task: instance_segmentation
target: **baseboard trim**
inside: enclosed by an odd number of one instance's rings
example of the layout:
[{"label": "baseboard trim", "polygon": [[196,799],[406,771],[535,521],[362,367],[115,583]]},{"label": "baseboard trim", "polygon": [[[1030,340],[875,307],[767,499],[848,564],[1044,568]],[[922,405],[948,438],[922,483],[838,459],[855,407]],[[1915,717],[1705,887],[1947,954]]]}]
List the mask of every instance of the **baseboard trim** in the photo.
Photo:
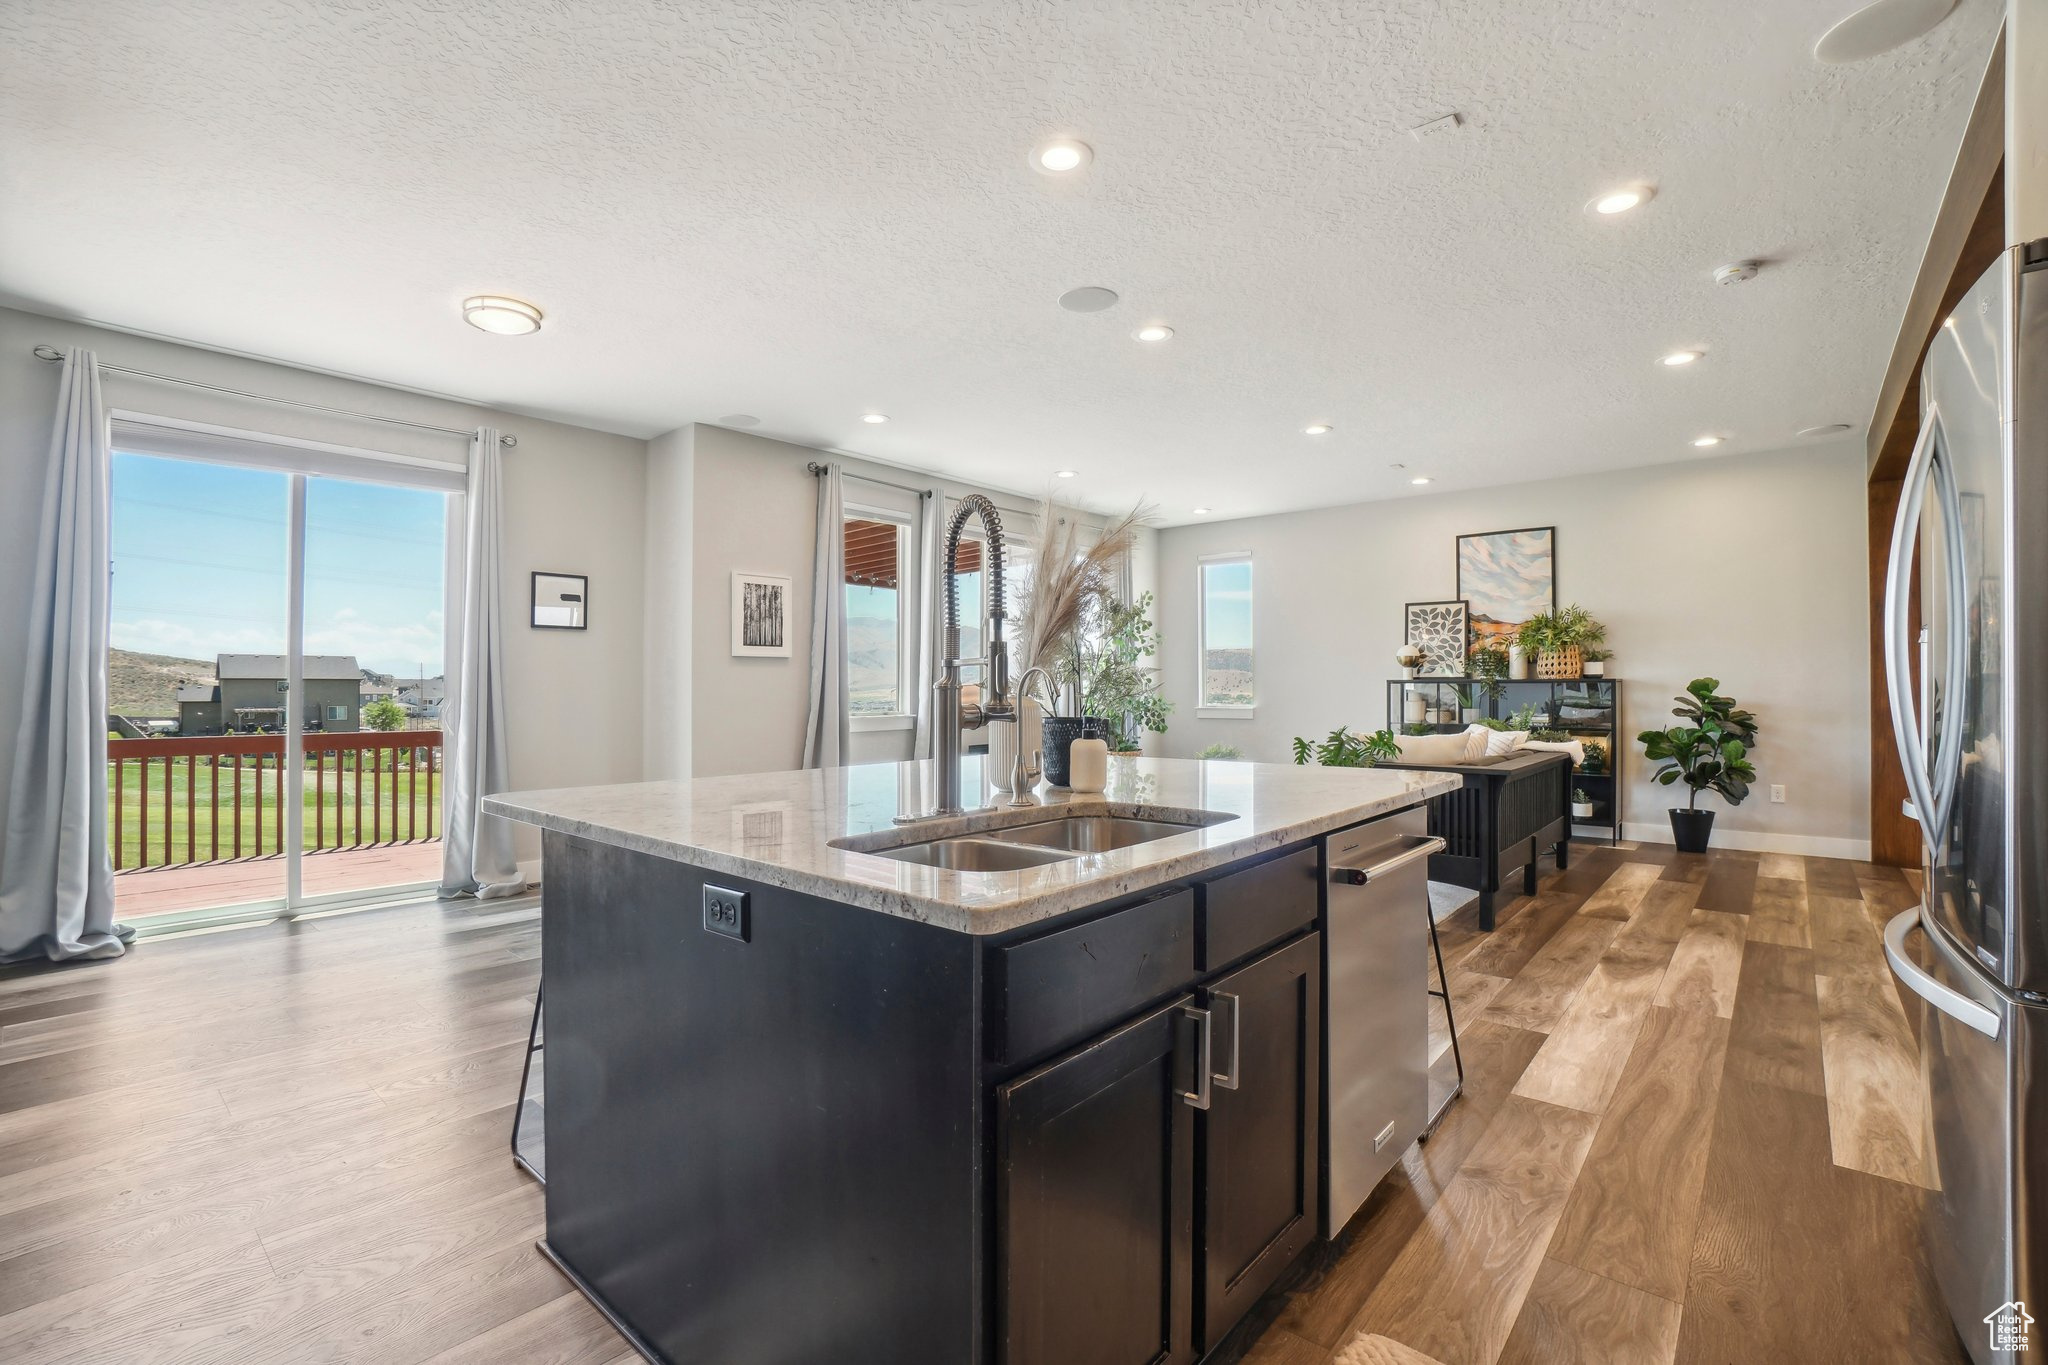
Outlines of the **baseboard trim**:
[{"label": "baseboard trim", "polygon": [[[1717,824],[1712,836],[1712,846],[1733,850],[1779,853],[1860,861],[1871,861],[1871,843],[1870,839],[1854,839],[1722,828]],[[1668,820],[1623,822],[1624,839],[1644,843],[1671,844],[1673,840]]]},{"label": "baseboard trim", "polygon": [[530,887],[540,883],[542,870],[542,860],[538,858],[520,861],[516,864],[519,877]]}]

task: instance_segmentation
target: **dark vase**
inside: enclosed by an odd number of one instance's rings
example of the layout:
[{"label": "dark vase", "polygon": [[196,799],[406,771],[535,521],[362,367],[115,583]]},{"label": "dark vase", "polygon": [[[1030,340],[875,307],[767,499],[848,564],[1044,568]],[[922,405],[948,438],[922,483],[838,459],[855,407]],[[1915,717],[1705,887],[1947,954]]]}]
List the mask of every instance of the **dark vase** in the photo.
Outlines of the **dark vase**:
[{"label": "dark vase", "polygon": [[1684,809],[1671,809],[1670,815],[1675,845],[1680,853],[1704,854],[1708,849],[1715,812],[1708,810]]},{"label": "dark vase", "polygon": [[1043,719],[1041,735],[1043,775],[1048,785],[1064,788],[1069,785],[1069,753],[1071,742],[1081,738],[1101,738],[1106,732],[1106,722],[1100,717],[1085,717],[1048,716]]}]

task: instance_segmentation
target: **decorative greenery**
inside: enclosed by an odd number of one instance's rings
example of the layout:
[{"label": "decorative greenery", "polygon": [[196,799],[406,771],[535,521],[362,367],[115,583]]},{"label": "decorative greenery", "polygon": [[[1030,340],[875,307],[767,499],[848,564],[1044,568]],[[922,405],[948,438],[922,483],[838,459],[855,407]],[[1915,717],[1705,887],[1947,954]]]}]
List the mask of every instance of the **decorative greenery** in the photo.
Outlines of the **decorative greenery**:
[{"label": "decorative greenery", "polygon": [[1585,659],[1590,662],[1604,662],[1615,658],[1614,651],[1599,645],[1582,646],[1582,651]]},{"label": "decorative greenery", "polygon": [[1340,727],[1322,741],[1313,742],[1303,737],[1295,737],[1292,742],[1294,761],[1297,765],[1307,765],[1312,757],[1321,766],[1371,767],[1382,761],[1397,759],[1400,753],[1398,744],[1390,731],[1382,729],[1362,737]]},{"label": "decorative greenery", "polygon": [[1084,541],[1084,517],[1078,510],[1046,501],[1037,510],[1038,535],[1031,560],[1034,569],[1024,593],[1019,616],[1019,650],[1011,657],[1019,678],[1032,666],[1043,667],[1053,678],[1052,699],[1057,700],[1063,683],[1085,679],[1089,638],[1103,639],[1107,607],[1115,604],[1124,561],[1148,512],[1142,503],[1109,523],[1095,539]]},{"label": "decorative greenery", "polygon": [[1469,671],[1479,687],[1489,699],[1497,700],[1504,694],[1504,685],[1509,676],[1511,660],[1506,646],[1494,640],[1475,645],[1469,656]]},{"label": "decorative greenery", "polygon": [[1572,738],[1569,732],[1560,729],[1544,728],[1532,728],[1529,733],[1530,740],[1535,741],[1554,743],[1560,743],[1565,742]]},{"label": "decorative greenery", "polygon": [[1583,788],[1574,787],[1572,794],[1572,800],[1575,804],[1584,805],[1592,805],[1592,799]]},{"label": "decorative greenery", "polygon": [[1232,745],[1217,743],[1204,748],[1195,757],[1201,760],[1237,760],[1242,758],[1240,750]]},{"label": "decorative greenery", "polygon": [[1580,766],[1582,771],[1588,774],[1599,775],[1606,770],[1608,757],[1605,743],[1596,739],[1582,739],[1584,757]]},{"label": "decorative greenery", "polygon": [[1672,713],[1688,723],[1661,729],[1644,730],[1638,737],[1649,759],[1666,764],[1653,775],[1658,783],[1670,786],[1682,780],[1690,790],[1687,810],[1695,810],[1702,791],[1715,791],[1733,806],[1743,802],[1757,773],[1746,754],[1755,745],[1758,727],[1754,713],[1738,708],[1734,699],[1718,694],[1718,679],[1698,678],[1691,682]]},{"label": "decorative greenery", "polygon": [[1109,598],[1095,604],[1091,614],[1095,619],[1094,644],[1083,641],[1079,655],[1084,715],[1103,716],[1110,726],[1105,738],[1113,751],[1138,749],[1144,732],[1164,733],[1173,706],[1159,694],[1160,684],[1155,671],[1142,662],[1156,653],[1157,643],[1149,613],[1154,598],[1148,591],[1128,605]]},{"label": "decorative greenery", "polygon": [[1402,734],[1409,736],[1423,736],[1435,733],[1435,726],[1425,722],[1414,722],[1403,725]]},{"label": "decorative greenery", "polygon": [[1540,710],[1538,703],[1530,702],[1515,710],[1508,719],[1505,729],[1519,731],[1532,731],[1536,729]]},{"label": "decorative greenery", "polygon": [[1574,602],[1554,612],[1540,613],[1522,624],[1516,638],[1525,651],[1554,652],[1577,646],[1597,646],[1605,639],[1605,627],[1591,616],[1587,610]]}]

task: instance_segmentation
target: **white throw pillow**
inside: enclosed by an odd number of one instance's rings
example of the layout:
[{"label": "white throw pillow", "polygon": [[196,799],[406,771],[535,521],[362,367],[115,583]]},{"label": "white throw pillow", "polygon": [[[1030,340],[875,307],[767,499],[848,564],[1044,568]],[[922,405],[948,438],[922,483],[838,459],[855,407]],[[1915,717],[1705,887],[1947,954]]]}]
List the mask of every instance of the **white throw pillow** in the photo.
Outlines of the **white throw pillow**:
[{"label": "white throw pillow", "polygon": [[1495,733],[1486,726],[1475,724],[1470,726],[1465,733],[1466,745],[1463,762],[1473,762],[1486,756],[1490,736]]},{"label": "white throw pillow", "polygon": [[1449,765],[1465,762],[1466,736],[1461,733],[1395,737],[1403,761],[1429,765]]},{"label": "white throw pillow", "polygon": [[1521,749],[1528,740],[1529,731],[1489,731],[1485,755],[1494,757],[1507,756]]}]

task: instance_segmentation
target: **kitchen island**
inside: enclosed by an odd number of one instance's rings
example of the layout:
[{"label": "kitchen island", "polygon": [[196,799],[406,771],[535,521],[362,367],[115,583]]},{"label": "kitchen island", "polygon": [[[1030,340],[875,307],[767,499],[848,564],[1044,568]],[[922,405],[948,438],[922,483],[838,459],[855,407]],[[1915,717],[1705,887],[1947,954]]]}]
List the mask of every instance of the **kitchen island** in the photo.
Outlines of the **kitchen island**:
[{"label": "kitchen island", "polygon": [[[485,810],[542,828],[548,1252],[651,1359],[673,1362],[930,1362],[934,1365],[1192,1362],[1223,1349],[1231,1329],[1319,1236],[1330,1236],[1421,1129],[1425,1063],[1423,801],[1455,784],[1441,774],[1120,758],[1102,796],[1040,792],[1044,804],[899,825],[896,816],[928,807],[934,775],[929,761],[489,797]],[[1396,903],[1331,924],[1332,880],[1406,887]],[[986,791],[970,758],[966,791]]]}]

